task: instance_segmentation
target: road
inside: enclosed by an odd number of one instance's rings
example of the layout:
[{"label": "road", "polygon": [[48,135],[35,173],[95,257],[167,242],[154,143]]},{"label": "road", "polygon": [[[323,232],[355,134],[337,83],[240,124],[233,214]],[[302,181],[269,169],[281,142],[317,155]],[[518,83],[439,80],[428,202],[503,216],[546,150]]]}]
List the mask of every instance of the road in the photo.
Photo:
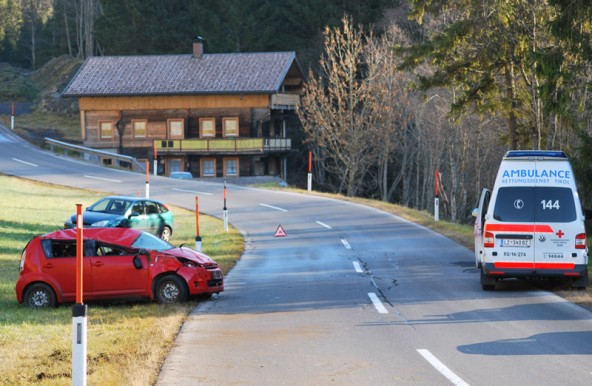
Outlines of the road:
[{"label": "road", "polygon": [[[592,385],[592,313],[547,292],[536,289],[521,281],[507,281],[494,292],[482,292],[471,251],[432,231],[392,215],[360,205],[326,198],[228,185],[228,209],[230,222],[245,235],[246,252],[226,279],[226,291],[214,299],[200,303],[187,320],[161,370],[157,385],[374,385],[441,384],[474,385]],[[63,185],[134,195],[145,190],[145,175],[97,167],[37,150],[0,129],[0,172]],[[150,196],[193,210],[197,194],[201,211],[222,218],[222,184],[151,177]],[[287,237],[275,237],[276,230],[281,225]]]}]

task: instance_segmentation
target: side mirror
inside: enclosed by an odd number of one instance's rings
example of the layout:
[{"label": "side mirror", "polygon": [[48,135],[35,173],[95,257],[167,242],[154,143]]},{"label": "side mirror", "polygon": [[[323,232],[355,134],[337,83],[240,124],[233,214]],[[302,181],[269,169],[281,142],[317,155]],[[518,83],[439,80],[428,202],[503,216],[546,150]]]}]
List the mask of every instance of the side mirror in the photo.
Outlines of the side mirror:
[{"label": "side mirror", "polygon": [[474,208],[471,214],[473,216],[471,217],[477,218],[479,210],[477,209],[479,208]]},{"label": "side mirror", "polygon": [[130,218],[139,216],[139,213],[137,212],[133,212],[127,217]]},{"label": "side mirror", "polygon": [[142,261],[141,260],[138,255],[135,255],[133,259],[133,263],[135,268],[138,269],[142,269],[143,267]]}]

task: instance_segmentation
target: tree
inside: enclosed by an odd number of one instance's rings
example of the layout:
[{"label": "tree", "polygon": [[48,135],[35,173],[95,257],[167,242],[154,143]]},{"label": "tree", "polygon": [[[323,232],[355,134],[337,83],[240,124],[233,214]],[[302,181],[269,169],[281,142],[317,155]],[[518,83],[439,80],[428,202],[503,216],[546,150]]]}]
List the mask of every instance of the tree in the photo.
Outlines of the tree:
[{"label": "tree", "polygon": [[[374,141],[377,158],[377,189],[383,201],[391,201],[406,172],[410,168],[412,146],[407,146],[412,137],[409,129],[414,119],[408,87],[410,80],[409,75],[398,70],[399,60],[392,49],[394,42],[400,42],[406,40],[402,31],[393,24],[382,36],[370,40],[365,52],[365,61],[367,68],[366,80],[368,84],[370,97],[367,103],[372,111],[374,125],[373,129],[375,137]],[[398,161],[399,167],[395,168],[394,161]]]},{"label": "tree", "polygon": [[36,69],[37,61],[37,55],[38,33],[52,16],[53,14],[53,2],[50,0],[24,0],[21,2],[22,6],[23,18],[25,25],[28,27],[30,47],[30,61],[32,69]]},{"label": "tree", "polygon": [[507,124],[507,142],[511,148],[531,147],[536,148],[543,146],[552,119],[542,107],[546,102],[540,92],[544,79],[540,78],[540,64],[537,55],[541,48],[555,43],[546,31],[544,23],[555,16],[554,10],[549,7],[546,0],[529,1],[525,0],[497,1],[465,0],[450,2],[439,0],[412,0],[413,14],[420,20],[426,19],[428,13],[447,20],[441,31],[432,34],[426,42],[415,45],[407,50],[406,69],[426,61],[432,62],[436,69],[433,76],[420,78],[420,84],[423,89],[448,85],[459,86],[459,94],[450,110],[457,115],[472,105],[477,112],[500,112],[505,116]]},{"label": "tree", "polygon": [[17,49],[19,37],[23,22],[21,9],[19,5],[19,0],[0,0],[0,13],[3,17],[0,17],[0,61],[9,61],[9,59],[15,57],[15,52]]},{"label": "tree", "polygon": [[362,190],[364,175],[376,159],[374,148],[371,109],[366,102],[370,100],[369,89],[362,75],[362,54],[367,38],[362,30],[354,27],[350,18],[343,17],[343,28],[326,28],[324,34],[324,50],[319,64],[320,72],[316,75],[310,72],[309,81],[305,84],[301,107],[298,112],[309,144],[324,163],[324,168],[338,180],[332,187],[335,192],[344,192],[349,196],[354,196]]}]

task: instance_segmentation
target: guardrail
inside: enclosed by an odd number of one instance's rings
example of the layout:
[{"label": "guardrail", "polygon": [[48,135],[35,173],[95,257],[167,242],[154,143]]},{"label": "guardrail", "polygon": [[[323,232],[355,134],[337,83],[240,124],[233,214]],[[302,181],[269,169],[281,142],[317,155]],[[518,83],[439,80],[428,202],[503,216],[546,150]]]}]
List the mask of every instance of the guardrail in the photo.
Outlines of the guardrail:
[{"label": "guardrail", "polygon": [[141,163],[136,159],[132,157],[115,153],[94,149],[59,141],[46,137],[41,147],[57,154],[65,155],[70,157],[77,158],[103,166],[111,167],[145,173],[145,164]]}]

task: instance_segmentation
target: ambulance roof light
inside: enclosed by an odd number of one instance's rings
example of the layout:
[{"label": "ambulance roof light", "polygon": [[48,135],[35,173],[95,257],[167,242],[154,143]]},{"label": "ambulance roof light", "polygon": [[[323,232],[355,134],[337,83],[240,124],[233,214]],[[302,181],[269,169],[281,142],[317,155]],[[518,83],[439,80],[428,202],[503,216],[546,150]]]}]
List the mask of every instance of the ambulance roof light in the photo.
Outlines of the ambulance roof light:
[{"label": "ambulance roof light", "polygon": [[505,159],[510,158],[551,158],[566,159],[568,158],[564,151],[560,151],[538,150],[512,150],[508,151],[504,157]]}]

